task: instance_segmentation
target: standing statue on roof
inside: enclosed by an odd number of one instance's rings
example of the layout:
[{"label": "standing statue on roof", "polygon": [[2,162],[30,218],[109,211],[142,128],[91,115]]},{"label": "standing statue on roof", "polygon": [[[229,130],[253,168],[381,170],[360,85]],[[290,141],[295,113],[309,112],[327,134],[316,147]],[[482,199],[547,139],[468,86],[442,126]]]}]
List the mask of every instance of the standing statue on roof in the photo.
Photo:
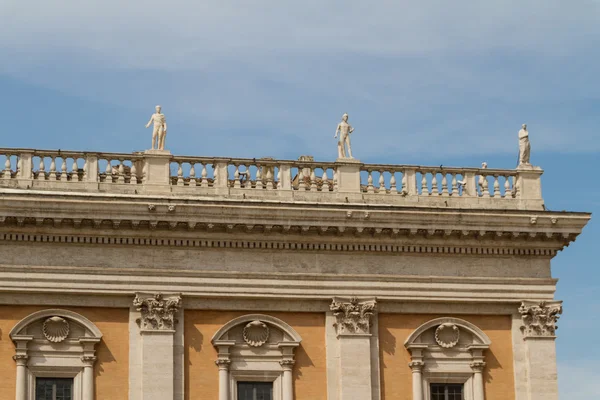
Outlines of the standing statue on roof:
[{"label": "standing statue on roof", "polygon": [[165,139],[167,132],[167,127],[165,115],[161,113],[161,106],[157,105],[155,108],[156,112],[151,117],[149,122],[147,123],[146,128],[148,128],[153,122],[152,146],[151,150],[164,150]]},{"label": "standing statue on roof", "polygon": [[[346,112],[342,117],[342,122],[339,123],[336,130],[334,138],[338,138],[338,133],[340,133],[340,138],[338,142],[338,158],[348,158],[353,159],[352,155],[350,139],[350,135],[354,129],[348,122],[348,115]],[[345,148],[345,147],[347,147],[347,153]]]},{"label": "standing statue on roof", "polygon": [[523,124],[521,129],[518,134],[519,140],[519,151],[518,166],[530,166],[530,152],[531,148],[529,138],[529,134],[527,130],[527,125]]}]

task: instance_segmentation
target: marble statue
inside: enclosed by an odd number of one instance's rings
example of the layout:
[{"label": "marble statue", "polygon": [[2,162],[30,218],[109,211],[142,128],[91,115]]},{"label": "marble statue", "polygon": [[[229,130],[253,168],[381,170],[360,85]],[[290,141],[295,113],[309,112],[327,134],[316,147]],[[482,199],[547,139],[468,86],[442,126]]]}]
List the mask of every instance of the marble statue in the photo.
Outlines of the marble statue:
[{"label": "marble statue", "polygon": [[521,129],[518,134],[519,140],[519,160],[518,165],[530,165],[530,147],[529,134],[527,130],[527,125],[523,124]]},{"label": "marble statue", "polygon": [[159,150],[164,150],[165,139],[167,132],[167,127],[165,115],[161,113],[161,106],[157,105],[155,108],[156,112],[151,116],[150,121],[146,125],[147,129],[153,123],[152,146],[152,150],[158,149]]},{"label": "marble statue", "polygon": [[[348,122],[348,115],[346,112],[342,117],[342,122],[339,123],[336,130],[334,138],[338,138],[338,133],[340,133],[340,138],[338,142],[338,158],[353,158],[351,149],[350,136],[354,129]],[[345,147],[347,147],[347,153],[345,148]]]}]

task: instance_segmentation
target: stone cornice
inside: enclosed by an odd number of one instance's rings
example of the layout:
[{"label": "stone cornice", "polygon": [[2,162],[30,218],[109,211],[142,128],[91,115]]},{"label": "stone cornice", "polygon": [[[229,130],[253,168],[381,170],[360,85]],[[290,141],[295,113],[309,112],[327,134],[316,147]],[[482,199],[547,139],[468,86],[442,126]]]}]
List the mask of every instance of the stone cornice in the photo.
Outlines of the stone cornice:
[{"label": "stone cornice", "polygon": [[[486,254],[490,250],[467,250],[497,248],[498,253],[492,250],[491,254],[533,254],[550,256],[576,238],[589,219],[589,213],[528,212],[509,210],[484,210],[398,207],[350,204],[295,204],[194,199],[183,203],[162,202],[134,197],[128,198],[45,195],[7,195],[0,200],[0,234],[3,226],[10,227],[10,231],[25,234],[18,238],[4,235],[4,240],[25,240],[52,241],[81,242],[120,244],[112,241],[118,239],[123,244],[154,244],[148,238],[151,231],[160,230],[162,240],[170,245],[181,245],[178,240],[188,243],[204,234],[213,241],[218,233],[218,246],[252,248],[285,248],[290,243],[280,245],[271,243],[282,242],[282,234],[289,238],[294,237],[294,243],[308,243],[306,249],[313,250],[325,247],[332,251],[345,240],[354,245],[341,250],[379,251],[396,245],[395,251],[416,252],[409,249],[398,250],[398,246],[430,246],[432,252]],[[201,241],[196,241],[193,246],[203,245]],[[369,243],[369,247],[360,249],[361,245]],[[31,229],[36,231],[36,237],[31,236]],[[525,252],[511,248],[528,249]],[[242,234],[244,240],[235,237]]]}]

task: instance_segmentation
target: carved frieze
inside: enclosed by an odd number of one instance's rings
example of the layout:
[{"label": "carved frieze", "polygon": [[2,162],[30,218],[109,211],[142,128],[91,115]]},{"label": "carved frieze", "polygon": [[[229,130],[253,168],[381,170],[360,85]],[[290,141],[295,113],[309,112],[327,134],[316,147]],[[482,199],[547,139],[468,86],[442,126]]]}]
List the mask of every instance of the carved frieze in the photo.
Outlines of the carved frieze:
[{"label": "carved frieze", "polygon": [[133,304],[142,315],[137,321],[141,328],[145,330],[174,330],[176,322],[175,315],[181,306],[182,299],[180,295],[176,295],[165,297],[160,293],[150,296],[144,296],[136,294]]},{"label": "carved frieze", "polygon": [[521,314],[523,323],[521,329],[525,337],[554,337],[557,326],[556,324],[562,312],[562,306],[560,301],[553,301],[551,302],[523,302],[519,308],[519,313]]},{"label": "carved frieze", "polygon": [[347,301],[336,299],[333,300],[330,308],[336,318],[335,326],[337,330],[337,335],[350,334],[370,334],[371,319],[376,307],[376,300],[363,300],[353,297]]}]

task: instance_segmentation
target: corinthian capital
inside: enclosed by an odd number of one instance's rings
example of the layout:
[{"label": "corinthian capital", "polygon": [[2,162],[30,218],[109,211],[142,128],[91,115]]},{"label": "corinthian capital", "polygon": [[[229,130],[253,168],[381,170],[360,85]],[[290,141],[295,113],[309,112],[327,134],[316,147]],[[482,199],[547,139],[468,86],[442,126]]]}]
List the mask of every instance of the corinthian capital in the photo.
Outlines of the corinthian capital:
[{"label": "corinthian capital", "polygon": [[558,328],[556,324],[562,312],[562,301],[536,302],[524,301],[519,308],[523,323],[521,329],[525,336],[526,337],[554,337],[556,329]]},{"label": "corinthian capital", "polygon": [[347,334],[370,334],[371,319],[376,307],[376,302],[374,299],[370,300],[360,300],[354,297],[348,300],[333,299],[330,308],[337,320],[335,324],[338,335]]},{"label": "corinthian capital", "polygon": [[141,328],[147,330],[174,330],[176,322],[175,315],[181,306],[182,299],[180,295],[176,295],[165,297],[160,293],[153,295],[144,295],[136,294],[133,304],[142,315],[137,321]]}]

